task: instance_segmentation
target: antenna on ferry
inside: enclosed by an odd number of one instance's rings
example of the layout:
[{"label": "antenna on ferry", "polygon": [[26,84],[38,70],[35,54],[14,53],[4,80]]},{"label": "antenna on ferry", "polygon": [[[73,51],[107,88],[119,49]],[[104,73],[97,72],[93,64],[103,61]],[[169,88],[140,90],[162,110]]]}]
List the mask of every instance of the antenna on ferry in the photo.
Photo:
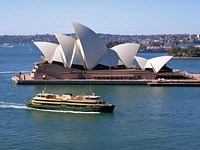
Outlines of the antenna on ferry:
[{"label": "antenna on ferry", "polygon": [[43,90],[42,89],[42,93],[45,93],[47,90],[46,83],[45,86]]},{"label": "antenna on ferry", "polygon": [[92,90],[91,85],[90,83],[90,87],[89,92],[92,93],[90,94],[94,96],[95,94]]}]

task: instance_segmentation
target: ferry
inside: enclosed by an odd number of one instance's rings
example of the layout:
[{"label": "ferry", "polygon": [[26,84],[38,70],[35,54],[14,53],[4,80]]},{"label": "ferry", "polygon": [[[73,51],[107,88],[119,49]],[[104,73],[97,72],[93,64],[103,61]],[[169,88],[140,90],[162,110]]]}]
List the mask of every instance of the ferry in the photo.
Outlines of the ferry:
[{"label": "ferry", "polygon": [[102,100],[101,101],[101,97],[96,95],[91,91],[92,92],[88,95],[85,95],[85,94],[73,96],[71,93],[65,93],[62,95],[55,94],[49,93],[44,90],[38,94],[30,100],[26,100],[25,103],[27,107],[35,108],[39,109],[58,110],[76,111],[89,112],[100,112],[111,113],[114,111],[115,105],[113,104],[108,103]]}]

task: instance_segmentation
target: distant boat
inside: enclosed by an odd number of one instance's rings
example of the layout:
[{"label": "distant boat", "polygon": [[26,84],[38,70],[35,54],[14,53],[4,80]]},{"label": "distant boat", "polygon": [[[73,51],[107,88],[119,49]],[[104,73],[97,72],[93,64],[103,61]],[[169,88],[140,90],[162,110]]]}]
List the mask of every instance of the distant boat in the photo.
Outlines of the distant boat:
[{"label": "distant boat", "polygon": [[44,91],[36,95],[32,100],[26,100],[25,102],[28,107],[30,107],[40,109],[60,110],[80,111],[95,112],[113,112],[115,105],[107,103],[104,101],[100,100],[100,96],[96,96],[92,91],[90,95],[81,94],[83,95],[72,96],[72,94],[68,93],[63,94],[62,96],[55,94],[45,92],[45,89]]},{"label": "distant boat", "polygon": [[10,43],[5,43],[4,42],[3,47],[12,47],[14,46]]}]

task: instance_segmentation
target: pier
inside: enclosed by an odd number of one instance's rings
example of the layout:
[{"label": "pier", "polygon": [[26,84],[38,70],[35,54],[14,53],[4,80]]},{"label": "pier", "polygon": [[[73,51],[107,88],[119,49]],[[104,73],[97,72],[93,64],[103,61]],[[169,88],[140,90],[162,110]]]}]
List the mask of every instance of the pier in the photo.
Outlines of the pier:
[{"label": "pier", "polygon": [[30,78],[29,74],[25,74],[25,78],[21,78],[17,76],[13,76],[12,79],[12,81],[16,84],[71,84],[78,85],[76,84],[86,85],[90,84],[95,85],[147,85],[148,82],[151,82],[151,80],[147,80],[143,79],[139,80],[130,80],[126,79],[122,80],[108,79],[101,80],[103,79],[34,79]]},{"label": "pier", "polygon": [[69,84],[78,85],[86,85],[90,84],[95,85],[139,85],[158,86],[200,86],[200,74],[190,74],[195,78],[193,79],[122,79],[124,80],[118,79],[35,79],[31,78],[29,74],[24,74],[20,76],[16,76],[18,75],[12,77],[12,81],[16,84],[66,84],[71,85]]},{"label": "pier", "polygon": [[200,80],[191,80],[185,79],[183,80],[161,80],[163,81],[159,80],[152,80],[152,81],[147,83],[148,86],[200,86]]}]

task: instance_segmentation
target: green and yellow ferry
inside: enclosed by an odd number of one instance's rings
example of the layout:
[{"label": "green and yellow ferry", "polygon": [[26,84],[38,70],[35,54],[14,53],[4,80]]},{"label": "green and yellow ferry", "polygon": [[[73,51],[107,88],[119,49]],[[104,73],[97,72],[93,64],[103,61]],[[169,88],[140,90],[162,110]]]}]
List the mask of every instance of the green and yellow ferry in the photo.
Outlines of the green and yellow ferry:
[{"label": "green and yellow ferry", "polygon": [[54,94],[45,92],[45,90],[38,94],[30,100],[26,100],[25,103],[27,106],[28,107],[40,109],[57,110],[77,111],[88,112],[110,112],[110,113],[114,111],[115,105],[113,104],[108,103],[104,101],[102,101],[100,96],[96,96],[91,90],[91,94],[87,95],[84,94],[80,95],[73,96],[71,93],[66,93],[62,95]]}]

